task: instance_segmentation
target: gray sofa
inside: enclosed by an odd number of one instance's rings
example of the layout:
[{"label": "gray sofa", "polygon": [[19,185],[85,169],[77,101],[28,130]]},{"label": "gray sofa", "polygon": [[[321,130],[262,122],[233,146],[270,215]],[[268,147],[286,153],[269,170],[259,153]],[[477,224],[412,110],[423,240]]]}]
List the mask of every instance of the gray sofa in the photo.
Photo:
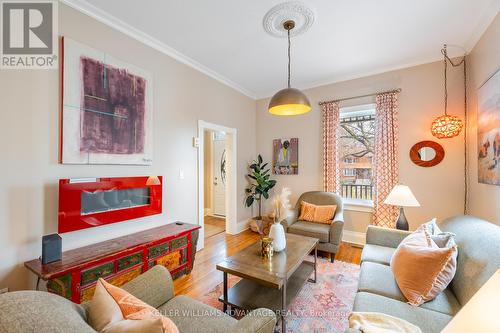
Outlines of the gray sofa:
[{"label": "gray sofa", "polygon": [[[174,296],[172,279],[167,269],[162,266],[156,266],[123,286],[124,289],[145,302],[158,309],[175,323],[181,333],[188,332],[210,332],[214,333],[225,332],[249,332],[269,333],[274,332],[276,317],[273,311],[266,309],[258,309],[253,311],[239,321],[227,315],[216,309],[185,296]],[[42,291],[18,291],[0,295],[0,332],[5,333],[31,332],[84,333],[96,332],[87,323],[86,304],[77,305],[62,297]]]},{"label": "gray sofa", "polygon": [[[416,307],[409,305],[397,286],[389,265],[392,256],[396,248],[403,238],[407,236],[409,232],[370,226],[367,231],[366,238],[366,244],[363,250],[360,277],[358,289],[355,299],[353,311],[366,312],[380,312],[404,319],[420,327],[423,333],[429,333],[440,332],[458,311],[493,274],[500,266],[500,228],[492,223],[470,216],[458,216],[446,220],[438,224],[441,229],[456,234],[455,240],[458,246],[457,270],[454,278],[446,290],[439,295],[433,300]],[[348,333],[359,333],[359,331],[350,329]]]},{"label": "gray sofa", "polygon": [[[337,194],[332,192],[312,191],[303,193],[299,198],[291,215],[281,222],[286,232],[320,239],[319,240],[318,250],[330,253],[331,262],[333,262],[336,253],[341,242],[344,224],[343,211],[343,203],[342,198]],[[299,220],[301,203],[303,201],[317,205],[337,205],[335,215],[331,224],[325,224],[302,221]]]}]

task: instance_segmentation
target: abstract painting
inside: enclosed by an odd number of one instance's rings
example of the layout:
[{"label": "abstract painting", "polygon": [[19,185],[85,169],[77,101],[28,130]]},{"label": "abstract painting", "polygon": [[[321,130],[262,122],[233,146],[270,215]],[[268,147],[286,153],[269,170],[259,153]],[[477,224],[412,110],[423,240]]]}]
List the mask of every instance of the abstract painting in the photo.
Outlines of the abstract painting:
[{"label": "abstract painting", "polygon": [[283,138],[273,140],[273,174],[280,175],[298,175],[298,138]]},{"label": "abstract painting", "polygon": [[487,184],[500,185],[500,70],[484,84],[480,88],[478,94],[478,117],[477,122],[478,146],[478,182]]},{"label": "abstract painting", "polygon": [[61,162],[67,164],[109,164],[152,165],[152,77],[147,72],[68,38],[63,38],[63,84]]}]

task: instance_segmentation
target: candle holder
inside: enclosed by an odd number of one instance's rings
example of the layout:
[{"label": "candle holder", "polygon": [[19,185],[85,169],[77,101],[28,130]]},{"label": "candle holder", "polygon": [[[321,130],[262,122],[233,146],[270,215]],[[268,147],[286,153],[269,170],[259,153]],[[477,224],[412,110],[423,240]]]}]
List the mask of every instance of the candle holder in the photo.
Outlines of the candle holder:
[{"label": "candle holder", "polygon": [[272,258],[274,252],[273,245],[273,239],[269,237],[262,237],[261,242],[261,256],[268,259]]}]

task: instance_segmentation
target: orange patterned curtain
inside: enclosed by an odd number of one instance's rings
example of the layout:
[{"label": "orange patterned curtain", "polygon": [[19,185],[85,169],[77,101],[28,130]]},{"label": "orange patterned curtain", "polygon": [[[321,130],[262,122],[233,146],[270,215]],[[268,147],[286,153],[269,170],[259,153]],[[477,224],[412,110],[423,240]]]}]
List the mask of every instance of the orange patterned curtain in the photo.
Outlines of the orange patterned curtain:
[{"label": "orange patterned curtain", "polygon": [[374,189],[375,193],[374,200],[374,205],[373,224],[385,227],[394,228],[399,211],[398,207],[382,204],[392,189],[398,182],[398,92],[390,92],[376,95],[376,120],[375,147],[373,172],[374,180]]},{"label": "orange patterned curtain", "polygon": [[329,102],[322,104],[322,114],[323,136],[323,185],[324,191],[340,193],[340,178],[338,165],[338,151],[339,129],[340,121],[339,102]]}]

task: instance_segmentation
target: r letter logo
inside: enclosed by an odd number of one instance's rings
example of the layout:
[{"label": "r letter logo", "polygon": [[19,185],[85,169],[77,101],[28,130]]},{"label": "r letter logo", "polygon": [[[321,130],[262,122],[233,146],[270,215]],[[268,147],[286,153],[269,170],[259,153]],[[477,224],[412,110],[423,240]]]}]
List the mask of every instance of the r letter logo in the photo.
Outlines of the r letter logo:
[{"label": "r letter logo", "polygon": [[1,42],[2,47],[0,68],[5,69],[57,69],[57,52],[58,48],[57,29],[57,1],[36,1],[31,2],[15,1],[1,1],[1,8],[2,27]]}]

